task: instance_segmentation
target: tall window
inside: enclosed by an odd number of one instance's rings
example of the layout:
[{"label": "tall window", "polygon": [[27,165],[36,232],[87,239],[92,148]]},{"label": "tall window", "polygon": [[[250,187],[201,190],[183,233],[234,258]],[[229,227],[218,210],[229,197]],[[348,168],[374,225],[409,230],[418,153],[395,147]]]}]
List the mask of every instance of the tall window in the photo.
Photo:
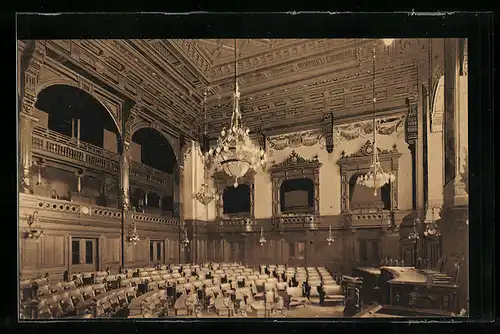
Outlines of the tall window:
[{"label": "tall window", "polygon": [[72,240],[72,263],[73,265],[77,265],[80,264],[80,241],[78,240]]},{"label": "tall window", "polygon": [[85,260],[86,264],[92,264],[93,262],[93,243],[91,240],[87,240],[85,243],[86,251],[85,256]]}]

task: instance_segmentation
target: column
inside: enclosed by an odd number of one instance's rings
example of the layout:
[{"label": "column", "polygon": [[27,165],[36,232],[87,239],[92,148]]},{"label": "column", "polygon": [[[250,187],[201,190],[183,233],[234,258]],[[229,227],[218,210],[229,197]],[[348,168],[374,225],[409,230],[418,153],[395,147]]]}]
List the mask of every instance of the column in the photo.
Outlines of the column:
[{"label": "column", "polygon": [[121,265],[124,269],[126,264],[125,259],[125,245],[126,233],[125,224],[127,219],[129,218],[128,215],[130,207],[129,188],[129,173],[130,155],[129,153],[130,143],[121,140],[120,145],[121,145],[120,149],[121,153],[120,158],[120,179],[119,204],[122,212],[121,213]]},{"label": "column", "polygon": [[24,90],[20,92],[21,97],[20,106],[20,127],[19,131],[20,137],[20,158],[21,184],[20,191],[27,193],[32,193],[31,171],[32,161],[31,151],[32,141],[32,130],[35,124],[38,120],[34,115],[38,81],[43,63],[43,59],[45,55],[44,45],[38,41],[29,41],[26,46],[21,59],[21,74],[19,80],[23,82],[21,86]]},{"label": "column", "polygon": [[32,193],[32,183],[31,176],[32,156],[31,152],[32,140],[32,131],[34,124],[38,119],[30,114],[23,106],[23,111],[20,115],[20,156],[21,188],[20,190],[24,193]]}]

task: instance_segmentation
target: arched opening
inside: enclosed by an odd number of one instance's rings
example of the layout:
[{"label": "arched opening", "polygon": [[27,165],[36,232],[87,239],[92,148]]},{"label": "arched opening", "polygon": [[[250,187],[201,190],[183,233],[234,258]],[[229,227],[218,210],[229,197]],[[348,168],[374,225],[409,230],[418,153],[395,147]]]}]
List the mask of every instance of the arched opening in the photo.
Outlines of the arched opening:
[{"label": "arched opening", "polygon": [[136,188],[131,191],[130,196],[130,202],[132,210],[138,212],[143,212],[144,203],[145,193],[142,189],[138,188]]},{"label": "arched opening", "polygon": [[300,179],[288,179],[283,182],[280,188],[280,196],[281,212],[286,213],[306,213],[313,212],[314,202],[314,185],[312,180],[308,178],[302,178]]},{"label": "arched opening", "polygon": [[151,167],[169,174],[173,174],[176,163],[176,157],[173,149],[169,142],[161,133],[154,129],[150,128],[142,128],[135,132],[132,137],[133,144],[131,148],[133,150],[132,155],[133,159]]},{"label": "arched opening", "polygon": [[361,176],[365,175],[367,173],[355,173],[349,180],[349,198],[350,208],[355,209],[359,204],[373,203],[375,207],[378,204],[382,204],[382,208],[385,210],[391,210],[391,193],[390,191],[391,187],[390,182],[384,185],[377,191],[377,195],[374,195],[373,189],[356,183],[357,179]]},{"label": "arched opening", "polygon": [[223,214],[250,214],[251,210],[250,195],[250,187],[245,184],[241,184],[237,187],[229,186],[224,189],[223,196]]},{"label": "arched opening", "polygon": [[65,85],[53,85],[44,89],[38,94],[35,106],[46,119],[44,122],[48,129],[71,138],[80,140],[108,150],[117,153],[117,143],[119,132],[113,119],[105,107],[97,100],[89,94],[78,88]]}]

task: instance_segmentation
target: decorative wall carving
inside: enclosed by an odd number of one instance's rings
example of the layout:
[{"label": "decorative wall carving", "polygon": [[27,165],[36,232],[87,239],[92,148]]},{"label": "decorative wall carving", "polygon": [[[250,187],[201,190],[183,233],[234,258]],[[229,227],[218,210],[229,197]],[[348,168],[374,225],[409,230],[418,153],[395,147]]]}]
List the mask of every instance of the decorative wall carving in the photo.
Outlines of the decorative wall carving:
[{"label": "decorative wall carving", "polygon": [[319,163],[318,156],[318,155],[313,156],[313,158],[309,159],[304,158],[299,155],[293,150],[289,156],[283,161],[277,164],[274,160],[273,163],[273,167],[271,168],[280,168],[294,166],[296,165],[309,164]]},{"label": "decorative wall carving", "polygon": [[[300,227],[305,227],[305,224],[316,224],[319,213],[319,171],[322,164],[320,163],[317,154],[310,159],[303,158],[293,150],[290,155],[283,161],[279,163],[274,162],[269,171],[271,175],[272,183],[273,200],[272,207],[272,212],[275,228],[282,228],[284,223],[297,221],[297,220],[289,220],[294,217],[302,217],[298,220]],[[314,189],[313,210],[313,214],[301,215],[287,214],[285,215],[281,213],[281,207],[280,198],[281,184],[288,179],[299,179],[302,178],[308,178],[313,181]]]},{"label": "decorative wall carving", "polygon": [[268,142],[270,149],[274,150],[279,151],[283,150],[287,148],[297,148],[303,146],[313,146],[319,144],[321,148],[324,148],[325,143],[325,139],[324,134],[320,131],[304,131],[300,132],[292,133],[284,135],[269,137]]},{"label": "decorative wall carving", "polygon": [[[368,140],[358,151],[350,155],[346,155],[343,151],[338,162],[340,166],[341,178],[342,185],[341,190],[341,212],[346,213],[350,213],[349,192],[349,181],[355,174],[362,173],[368,173],[371,169],[373,153],[373,143]],[[391,183],[391,211],[398,210],[398,177],[399,159],[402,154],[398,152],[396,145],[395,144],[391,150],[383,150],[377,147],[379,158],[381,165],[384,170],[392,172],[396,177],[395,181]]]},{"label": "decorative wall carving", "polygon": [[[356,152],[350,155],[345,155],[345,151],[341,152],[341,159],[346,159],[360,157],[372,157],[373,155],[373,143],[369,140],[364,144],[362,145],[360,149]],[[382,154],[396,154],[398,153],[397,146],[395,145],[394,144],[391,150],[382,149],[378,147],[377,146],[377,151],[379,155]]]},{"label": "decorative wall carving", "polygon": [[[366,138],[373,137],[373,121],[367,120],[346,125],[334,126],[334,130],[333,134],[335,141],[341,142],[353,140],[359,138]],[[399,138],[405,130],[403,126],[405,118],[403,114],[402,116],[392,117],[377,120],[378,135],[392,135],[395,131]]]},{"label": "decorative wall carving", "polygon": [[334,114],[330,113],[324,115],[324,120],[323,118],[325,129],[326,149],[328,153],[332,153],[334,148],[333,135],[333,127],[334,129],[333,122],[333,115]]}]

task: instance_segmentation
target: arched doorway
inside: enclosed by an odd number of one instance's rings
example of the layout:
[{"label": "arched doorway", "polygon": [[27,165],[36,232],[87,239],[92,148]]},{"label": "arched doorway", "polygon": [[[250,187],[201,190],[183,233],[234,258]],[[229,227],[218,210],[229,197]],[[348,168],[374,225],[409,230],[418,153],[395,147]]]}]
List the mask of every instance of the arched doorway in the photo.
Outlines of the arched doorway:
[{"label": "arched doorway", "polygon": [[47,114],[46,126],[51,130],[63,135],[103,148],[116,153],[117,152],[119,131],[113,119],[105,107],[91,95],[80,89],[75,87],[64,85],[53,85],[42,90],[38,95],[35,107],[42,112]]}]

